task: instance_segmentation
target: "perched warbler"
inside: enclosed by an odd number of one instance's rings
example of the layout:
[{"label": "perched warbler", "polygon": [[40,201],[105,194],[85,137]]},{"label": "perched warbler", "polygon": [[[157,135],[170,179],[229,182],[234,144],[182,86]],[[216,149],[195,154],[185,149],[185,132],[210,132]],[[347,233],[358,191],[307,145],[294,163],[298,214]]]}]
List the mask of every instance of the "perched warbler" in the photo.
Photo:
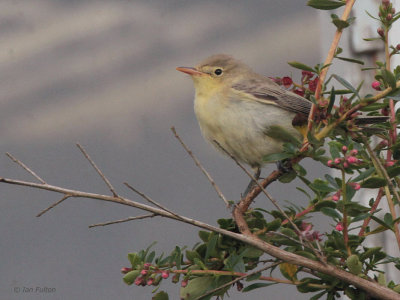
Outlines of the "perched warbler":
[{"label": "perched warbler", "polygon": [[278,127],[282,128],[287,132],[301,140],[302,136],[296,123],[302,123],[306,125],[312,102],[296,94],[283,89],[269,78],[256,73],[246,65],[228,55],[220,54],[209,57],[195,67],[178,67],[176,70],[189,74],[193,80],[195,88],[194,110],[201,130],[204,137],[220,150],[220,148],[215,142],[240,161],[245,163],[258,170],[264,164],[263,157],[270,154],[280,152],[282,148],[283,141],[269,132]]}]

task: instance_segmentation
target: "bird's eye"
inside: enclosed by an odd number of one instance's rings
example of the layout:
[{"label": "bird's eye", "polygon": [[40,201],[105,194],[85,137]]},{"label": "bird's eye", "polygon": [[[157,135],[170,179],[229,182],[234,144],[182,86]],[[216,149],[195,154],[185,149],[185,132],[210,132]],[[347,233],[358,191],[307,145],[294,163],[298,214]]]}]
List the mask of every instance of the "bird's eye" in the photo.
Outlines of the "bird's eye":
[{"label": "bird's eye", "polygon": [[218,68],[216,70],[215,68],[214,74],[218,76],[222,74],[223,73],[222,69]]}]

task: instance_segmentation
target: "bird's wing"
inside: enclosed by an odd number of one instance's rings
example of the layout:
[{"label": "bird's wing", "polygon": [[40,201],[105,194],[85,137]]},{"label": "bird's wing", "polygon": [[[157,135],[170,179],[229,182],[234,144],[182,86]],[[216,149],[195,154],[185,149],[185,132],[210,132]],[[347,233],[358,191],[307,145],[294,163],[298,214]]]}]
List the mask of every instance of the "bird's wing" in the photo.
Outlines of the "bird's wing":
[{"label": "bird's wing", "polygon": [[310,111],[312,103],[304,98],[293,93],[285,90],[268,78],[264,78],[252,79],[254,78],[242,80],[232,85],[232,88],[237,91],[249,98],[248,100],[253,100],[257,101],[261,103],[279,106],[281,108],[295,113],[299,113],[304,115],[308,115]]}]

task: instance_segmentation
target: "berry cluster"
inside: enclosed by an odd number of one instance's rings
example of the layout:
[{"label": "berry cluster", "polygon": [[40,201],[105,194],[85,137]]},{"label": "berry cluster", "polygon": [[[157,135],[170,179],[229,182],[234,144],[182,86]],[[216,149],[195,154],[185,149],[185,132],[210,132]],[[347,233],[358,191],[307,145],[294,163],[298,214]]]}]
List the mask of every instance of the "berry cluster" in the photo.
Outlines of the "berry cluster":
[{"label": "berry cluster", "polygon": [[362,164],[362,160],[356,157],[358,154],[358,150],[354,149],[349,151],[347,146],[343,146],[342,148],[342,152],[345,156],[338,158],[333,159],[335,160],[328,160],[327,165],[329,167],[334,168],[345,169],[350,167],[351,166],[357,166],[361,164]]}]

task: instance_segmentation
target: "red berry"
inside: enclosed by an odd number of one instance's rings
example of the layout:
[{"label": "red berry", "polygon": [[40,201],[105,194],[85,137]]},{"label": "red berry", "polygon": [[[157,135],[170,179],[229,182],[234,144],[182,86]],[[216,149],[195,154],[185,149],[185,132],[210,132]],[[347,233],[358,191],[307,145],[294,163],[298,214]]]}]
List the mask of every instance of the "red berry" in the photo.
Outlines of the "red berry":
[{"label": "red berry", "polygon": [[303,97],[305,93],[304,90],[299,89],[295,89],[297,90],[294,90],[294,94],[295,93],[300,96]]},{"label": "red berry", "polygon": [[286,76],[282,78],[282,83],[284,87],[289,88],[292,84],[293,82],[291,78]]},{"label": "red berry", "polygon": [[342,152],[345,153],[349,150],[348,149],[347,146],[342,146]]}]

